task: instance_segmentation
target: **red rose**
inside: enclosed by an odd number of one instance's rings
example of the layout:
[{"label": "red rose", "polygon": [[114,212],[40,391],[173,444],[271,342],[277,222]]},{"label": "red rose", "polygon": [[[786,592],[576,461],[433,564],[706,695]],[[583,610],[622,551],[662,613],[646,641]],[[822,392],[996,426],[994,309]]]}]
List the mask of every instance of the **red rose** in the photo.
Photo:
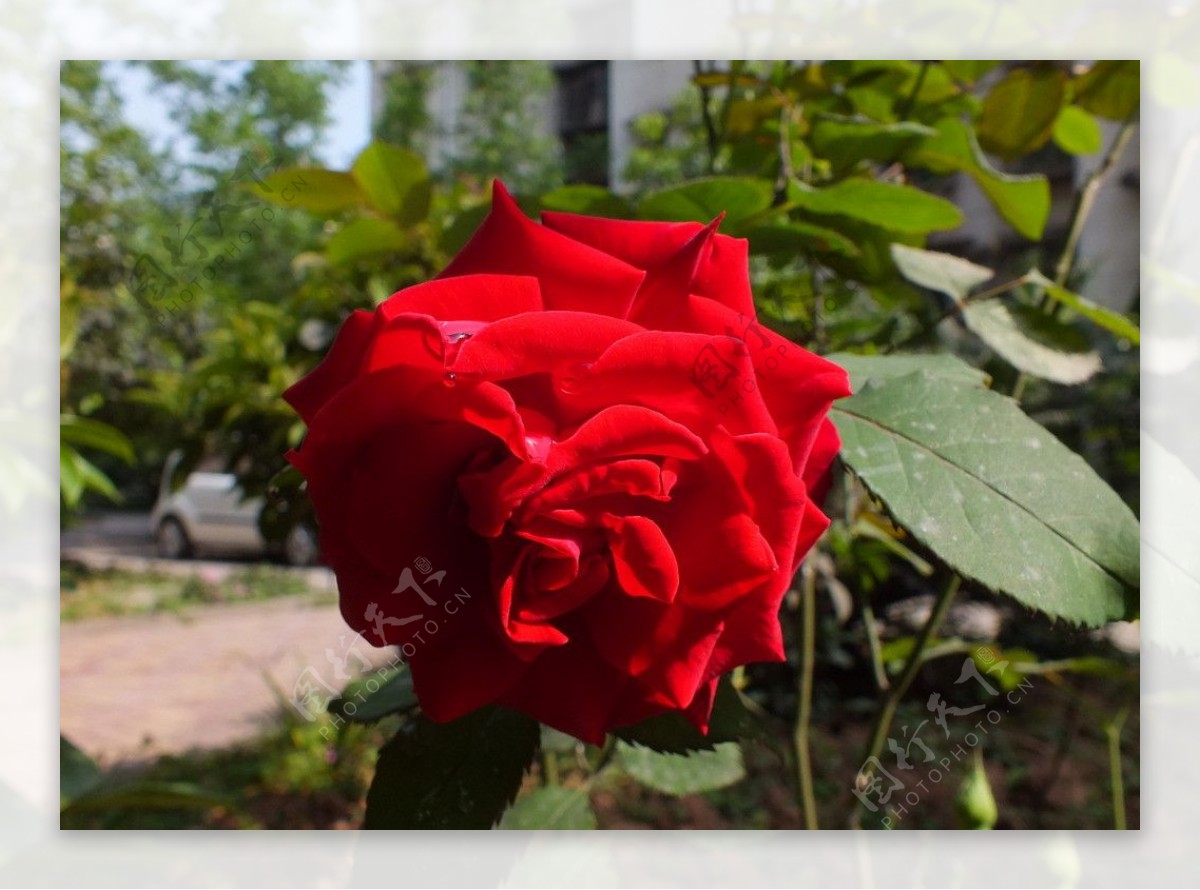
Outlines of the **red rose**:
[{"label": "red rose", "polygon": [[435,721],[449,721],[488,703],[504,704],[589,742],[601,742],[607,730],[678,709],[704,732],[719,676],[744,663],[785,659],[777,611],[800,560],[829,524],[811,495],[840,446],[826,411],[850,390],[844,371],[756,324],[745,241],[716,234],[716,224],[629,222],[545,212],[541,226],[526,218],[498,182],[491,214],[438,279],[400,291],[372,312],[357,311],[347,319],[324,362],[285,394],[310,428],[302,448],[288,456],[307,478],[326,560],[337,574],[342,614],[372,644],[402,646],[423,711]]}]

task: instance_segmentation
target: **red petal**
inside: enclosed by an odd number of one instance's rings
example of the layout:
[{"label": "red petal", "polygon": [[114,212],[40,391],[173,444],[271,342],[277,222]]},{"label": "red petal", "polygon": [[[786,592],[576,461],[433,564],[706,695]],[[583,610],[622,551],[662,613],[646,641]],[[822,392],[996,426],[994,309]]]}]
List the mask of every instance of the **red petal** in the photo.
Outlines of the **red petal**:
[{"label": "red petal", "polygon": [[311,424],[313,418],[325,403],[356,376],[370,338],[373,322],[373,313],[363,310],[355,310],[344,322],[324,359],[316,368],[285,391],[282,396],[300,415],[305,422]]},{"label": "red petal", "polygon": [[[546,226],[620,259],[638,268],[649,270],[669,260],[705,227],[695,222],[674,223],[612,220],[566,213],[546,211],[541,214]],[[754,306],[750,285],[747,240],[717,234],[701,257],[691,291],[715,300],[738,312],[753,316]]]},{"label": "red petal", "polygon": [[438,278],[447,278],[476,273],[494,273],[535,276],[539,281],[546,308],[591,312],[625,318],[644,276],[643,272],[613,257],[536,223],[524,215],[500,182],[496,181],[493,188],[493,202],[491,212],[469,242]]},{"label": "red petal", "polygon": [[608,541],[617,581],[627,594],[637,597],[646,597],[665,603],[673,602],[679,586],[679,567],[670,544],[657,524],[652,520],[642,516],[607,517],[604,524],[609,528]]}]

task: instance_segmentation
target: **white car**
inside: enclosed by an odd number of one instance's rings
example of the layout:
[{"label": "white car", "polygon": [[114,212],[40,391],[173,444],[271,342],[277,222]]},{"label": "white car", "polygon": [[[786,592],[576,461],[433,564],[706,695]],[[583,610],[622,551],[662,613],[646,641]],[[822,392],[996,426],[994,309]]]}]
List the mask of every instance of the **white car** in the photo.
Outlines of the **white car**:
[{"label": "white car", "polygon": [[164,467],[157,500],[149,517],[159,557],[181,559],[198,554],[263,555],[280,553],[290,565],[305,566],[314,564],[319,557],[315,531],[308,522],[296,522],[287,529],[280,541],[269,541],[263,536],[259,520],[264,507],[264,498],[245,498],[234,474],[223,471],[218,459],[206,459],[188,476],[181,487],[172,491],[172,482],[182,457],[181,452],[172,452]]}]

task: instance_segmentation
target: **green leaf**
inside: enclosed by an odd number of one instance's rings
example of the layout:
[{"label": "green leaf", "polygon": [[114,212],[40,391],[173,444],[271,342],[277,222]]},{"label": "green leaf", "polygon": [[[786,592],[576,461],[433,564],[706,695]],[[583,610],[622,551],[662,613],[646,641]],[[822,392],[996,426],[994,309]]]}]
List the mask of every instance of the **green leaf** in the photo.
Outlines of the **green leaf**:
[{"label": "green leaf", "polygon": [[1140,103],[1140,62],[1136,60],[1105,60],[1097,62],[1074,82],[1075,100],[1079,105],[1097,115],[1112,120],[1125,120],[1137,111]]},{"label": "green leaf", "polygon": [[831,415],[843,440],[841,458],[886,507],[893,518],[955,571],[1044,613],[1095,627],[1133,612],[1139,580],[1139,526],[1132,512],[1083,460],[1022,412],[1013,400],[988,390],[923,371],[871,384],[852,397],[836,402]]},{"label": "green leaf", "polygon": [[413,688],[411,675],[405,668],[391,670],[381,682],[377,673],[351,682],[343,691],[340,696],[329,702],[328,711],[352,722],[364,723],[373,722],[389,715],[413,710],[418,704]]},{"label": "green leaf", "polygon": [[1106,330],[1130,341],[1135,345],[1140,345],[1140,330],[1136,324],[1122,314],[1098,305],[1075,293],[1056,285],[1034,268],[1025,277],[1044,288],[1049,296]]},{"label": "green leaf", "polygon": [[761,736],[762,728],[729,678],[725,677],[719,682],[707,734],[702,734],[680,713],[672,712],[649,718],[637,724],[613,731],[618,738],[659,752],[680,753],[696,750],[712,750],[716,744]]},{"label": "green leaf", "polygon": [[1054,142],[1062,149],[1070,154],[1081,155],[1091,154],[1099,151],[1103,143],[1101,130],[1099,124],[1093,115],[1077,105],[1065,105],[1060,112],[1054,124],[1053,133]]},{"label": "green leaf", "polygon": [[993,60],[945,60],[940,63],[948,73],[956,80],[969,84],[973,84],[982,76],[996,67],[1000,62]]},{"label": "green leaf", "polygon": [[63,499],[68,507],[73,507],[81,500],[84,489],[84,478],[83,473],[78,463],[82,458],[78,453],[68,446],[60,444],[60,487]]},{"label": "green leaf", "polygon": [[280,170],[248,187],[260,198],[278,206],[297,208],[321,214],[335,213],[363,204],[366,198],[353,176],[348,173],[317,168],[292,167]]},{"label": "green leaf", "polygon": [[826,227],[804,222],[793,221],[775,225],[756,225],[743,232],[750,242],[750,252],[756,254],[768,254],[817,255],[832,253],[848,257],[858,256],[859,251],[852,241],[836,231]]},{"label": "green leaf", "polygon": [[377,218],[362,218],[349,223],[340,229],[330,240],[326,249],[326,256],[333,265],[342,265],[351,263],[363,257],[398,250],[403,246],[406,240],[406,233],[392,220]]},{"label": "green leaf", "polygon": [[714,177],[696,180],[647,195],[638,205],[638,217],[646,220],[710,222],[723,212],[730,223],[752,216],[769,208],[773,197],[772,183],[762,179],[727,177]]},{"label": "green leaf", "polygon": [[849,117],[837,115],[824,115],[814,122],[809,138],[812,149],[820,156],[830,159],[835,173],[846,171],[862,160],[889,161],[898,157],[921,140],[935,133],[931,128],[913,122],[881,123],[864,118]]},{"label": "green leaf", "polygon": [[891,254],[902,276],[911,282],[946,295],[960,303],[973,288],[991,279],[994,274],[993,270],[975,264],[954,255],[911,247],[901,244],[892,244]]},{"label": "green leaf", "polygon": [[538,723],[523,714],[490,705],[447,724],[435,724],[423,715],[407,723],[380,752],[375,776],[368,794],[363,829],[487,829],[493,826],[517,793],[525,771],[537,750],[539,734]]},{"label": "green leaf", "polygon": [[76,448],[91,448],[112,455],[131,465],[137,461],[131,441],[120,431],[108,424],[92,419],[64,413],[60,418],[60,441]]},{"label": "green leaf", "polygon": [[561,186],[541,196],[542,209],[612,218],[630,218],[633,214],[633,208],[629,201],[599,186],[583,184]]},{"label": "green leaf", "polygon": [[981,387],[987,385],[988,377],[984,372],[949,354],[903,354],[870,356],[845,353],[835,353],[824,357],[846,370],[850,377],[852,388],[856,393],[870,381],[881,382],[918,371],[925,371],[939,378]]},{"label": "green leaf", "polygon": [[548,786],[536,790],[515,802],[502,818],[499,827],[505,830],[591,830],[597,827],[596,817],[592,811],[588,794],[583,789]]},{"label": "green leaf", "polygon": [[1089,379],[1102,368],[1099,354],[1079,331],[1033,307],[1022,305],[1007,306],[998,299],[972,302],[963,308],[963,318],[966,325],[997,354],[1021,371],[1056,383],[1076,385]]},{"label": "green leaf", "polygon": [[101,787],[88,792],[70,802],[67,808],[71,813],[114,810],[118,809],[153,810],[209,809],[216,806],[227,806],[230,802],[225,798],[218,796],[195,784],[180,782],[141,781],[130,785],[122,785],[110,788]]},{"label": "green leaf", "polygon": [[854,177],[820,189],[795,181],[789,191],[789,198],[795,206],[814,214],[843,216],[864,221],[897,232],[924,234],[931,231],[953,229],[963,222],[962,214],[954,204],[913,187]]},{"label": "green leaf", "polygon": [[984,149],[1005,158],[1014,158],[1037,150],[1050,139],[1055,122],[1066,99],[1067,74],[1056,67],[1039,66],[1014,68],[990,90],[983,103],[981,116],[977,125],[980,143]]},{"label": "green leaf", "polygon": [[913,150],[906,158],[908,164],[942,174],[959,171],[966,173],[972,177],[999,213],[1021,235],[1031,240],[1041,240],[1051,205],[1049,182],[1043,175],[1015,175],[1003,173],[992,167],[983,154],[971,129],[957,118],[944,118],[935,125],[937,134]]},{"label": "green leaf", "polygon": [[419,155],[405,148],[378,141],[367,146],[353,163],[352,172],[354,178],[375,208],[407,227],[420,222],[428,215],[432,193],[432,185],[429,173],[423,160]]},{"label": "green leaf", "polygon": [[699,750],[684,754],[661,753],[641,746],[618,742],[617,761],[625,771],[643,785],[664,793],[679,796],[722,788],[741,780],[745,774],[740,745],[732,742],[719,744],[710,750]]},{"label": "green leaf", "polygon": [[87,755],[65,737],[60,735],[60,799],[64,805],[95,788],[100,783],[101,773],[99,766]]}]

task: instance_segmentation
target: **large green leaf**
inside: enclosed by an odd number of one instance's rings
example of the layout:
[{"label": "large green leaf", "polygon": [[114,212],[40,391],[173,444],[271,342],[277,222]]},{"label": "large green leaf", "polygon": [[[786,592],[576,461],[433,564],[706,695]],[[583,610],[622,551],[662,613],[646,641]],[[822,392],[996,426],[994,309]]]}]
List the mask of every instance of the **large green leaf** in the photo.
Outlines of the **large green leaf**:
[{"label": "large green leaf", "polygon": [[943,174],[958,171],[964,172],[972,177],[999,213],[1022,235],[1031,240],[1039,240],[1042,236],[1051,206],[1050,188],[1046,177],[1039,175],[1015,175],[1003,173],[992,167],[980,149],[972,130],[958,118],[944,118],[935,125],[937,135],[929,138],[905,157],[909,164]]},{"label": "large green leaf", "polygon": [[1112,333],[1129,340],[1135,345],[1140,345],[1140,330],[1137,325],[1125,316],[1112,310],[1098,305],[1075,293],[1057,285],[1034,269],[1025,278],[1043,287],[1049,296],[1089,320]]},{"label": "large green leaf", "polygon": [[726,221],[732,223],[766,210],[771,205],[773,190],[771,183],[763,179],[728,177],[715,177],[696,180],[647,195],[638,205],[638,217],[648,220],[709,222],[722,213],[726,213]]},{"label": "large green leaf", "polygon": [[432,190],[430,175],[421,156],[405,148],[381,142],[373,142],[364,149],[355,161],[352,170],[352,175],[375,208],[405,226],[411,226],[423,220],[429,212]]},{"label": "large green leaf", "polygon": [[870,223],[892,231],[921,234],[938,230],[953,229],[963,222],[962,214],[954,204],[913,187],[861,178],[852,178],[818,189],[796,182],[789,190],[788,199],[797,207],[814,214],[844,216]]},{"label": "large green leaf", "polygon": [[250,187],[259,198],[280,206],[297,208],[321,214],[335,213],[363,204],[366,198],[355,179],[348,173],[317,168],[292,167],[279,170]]},{"label": "large green leaf", "polygon": [[380,752],[375,776],[368,794],[364,829],[486,829],[494,825],[517,793],[525,771],[535,754],[539,737],[538,723],[525,715],[491,705],[446,724],[437,724],[422,715],[406,724]]},{"label": "large green leaf", "polygon": [[719,683],[710,718],[707,734],[701,734],[681,713],[673,712],[649,718],[635,725],[618,729],[613,733],[620,739],[660,752],[682,753],[694,750],[709,750],[720,743],[755,737],[761,734],[761,727],[728,677],[724,677]]},{"label": "large green leaf", "polygon": [[930,128],[913,122],[881,123],[864,118],[828,115],[817,118],[808,139],[815,154],[830,160],[835,173],[846,170],[862,160],[889,161],[898,157],[922,139],[935,133]]},{"label": "large green leaf", "polygon": [[959,574],[1051,615],[1094,627],[1133,612],[1139,580],[1139,525],[1131,511],[1081,458],[1023,413],[1013,399],[924,370],[869,385],[854,396],[836,403],[831,415],[843,440],[842,459],[884,504],[895,520]]},{"label": "large green leaf", "polygon": [[382,679],[375,673],[351,682],[338,697],[328,704],[328,711],[352,722],[373,722],[389,715],[413,710],[418,704],[413,688],[411,675],[406,668],[390,670]]},{"label": "large green leaf", "polygon": [[1055,122],[1066,99],[1067,74],[1056,67],[1038,65],[1034,67],[1020,67],[1012,70],[990,90],[984,101],[978,125],[979,140],[984,149],[1005,158],[1014,158],[1041,148],[1051,137]]},{"label": "large green leaf", "polygon": [[647,787],[672,795],[686,795],[725,787],[742,779],[745,774],[740,745],[732,742],[723,743],[710,750],[700,750],[682,754],[661,753],[641,746],[618,741],[618,763],[631,776]]},{"label": "large green leaf", "polygon": [[363,257],[394,251],[403,247],[406,237],[404,230],[394,222],[388,219],[367,217],[351,222],[339,230],[330,240],[325,252],[331,264],[337,265],[349,264]]},{"label": "large green leaf", "polygon": [[943,353],[929,354],[903,354],[870,356],[845,353],[835,353],[824,357],[846,370],[850,377],[853,391],[858,392],[870,381],[881,382],[918,371],[925,371],[940,378],[971,385],[982,386],[987,385],[988,377],[984,372],[951,355]]},{"label": "large green leaf", "polygon": [[954,255],[911,247],[901,244],[893,244],[890,250],[899,271],[907,280],[924,287],[943,293],[958,302],[962,301],[972,289],[990,279],[994,274],[991,269],[977,265]]},{"label": "large green leaf", "polygon": [[1137,111],[1140,103],[1140,62],[1136,60],[1105,60],[1097,62],[1074,82],[1076,101],[1079,105],[1097,115],[1113,120],[1124,120]]},{"label": "large green leaf", "polygon": [[1022,372],[1061,384],[1076,385],[1089,379],[1102,368],[1099,354],[1079,331],[1033,307],[1022,305],[1009,306],[996,298],[971,303],[963,308],[963,318],[966,325],[996,353]]},{"label": "large green leaf", "polygon": [[504,815],[499,826],[503,830],[588,830],[597,828],[596,818],[592,810],[587,792],[583,789],[548,786],[536,790],[516,801]]}]

